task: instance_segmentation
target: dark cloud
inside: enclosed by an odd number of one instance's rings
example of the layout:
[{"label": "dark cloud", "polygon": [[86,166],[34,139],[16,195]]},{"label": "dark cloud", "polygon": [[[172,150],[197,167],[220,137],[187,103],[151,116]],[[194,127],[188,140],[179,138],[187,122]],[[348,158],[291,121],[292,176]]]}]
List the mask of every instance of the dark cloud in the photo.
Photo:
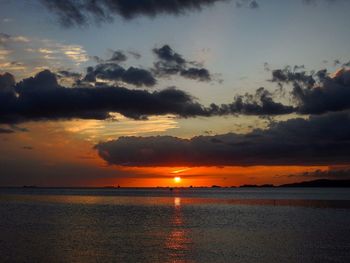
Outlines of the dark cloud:
[{"label": "dark cloud", "polygon": [[[164,90],[151,92],[143,90],[131,90],[121,87],[103,84],[87,87],[78,83],[72,88],[65,88],[58,83],[56,75],[48,70],[45,70],[32,77],[23,80],[15,85],[12,74],[2,75],[3,84],[0,89],[0,123],[14,123],[34,120],[49,120],[78,118],[83,119],[106,119],[111,117],[109,112],[118,112],[129,118],[143,119],[150,115],[174,114],[180,117],[215,116],[238,114],[255,115],[261,116],[287,114],[293,112],[294,108],[274,101],[271,94],[263,88],[258,89],[255,95],[236,96],[232,103],[219,105],[213,104],[207,107],[200,104],[190,94],[175,88],[168,88]],[[96,77],[104,79],[116,79],[116,75],[122,76],[122,80],[137,86],[145,83],[146,76],[142,76],[142,71],[132,68],[125,70],[113,64],[113,70],[101,70],[100,65],[95,68],[89,68],[85,80],[96,81]],[[142,83],[136,81],[142,79]]]},{"label": "dark cloud", "polygon": [[311,86],[315,84],[316,82],[313,75],[307,75],[309,74],[305,71],[298,72],[297,70],[301,68],[303,68],[303,66],[294,66],[294,70],[292,71],[289,66],[284,69],[280,69],[274,70],[272,72],[272,81],[275,82],[282,83],[301,83],[306,85],[310,87]]},{"label": "dark cloud", "polygon": [[213,104],[211,106],[213,115],[225,115],[233,114],[254,115],[261,116],[276,115],[280,115],[293,113],[296,109],[292,106],[284,105],[281,103],[274,101],[271,93],[264,88],[260,88],[256,90],[255,94],[247,94],[240,96],[235,97],[232,103],[228,104],[223,104],[220,106]]},{"label": "dark cloud", "polygon": [[322,114],[328,112],[332,112],[346,110],[350,109],[350,70],[342,69],[333,75],[328,74],[327,70],[322,70],[315,72],[308,73],[304,71],[292,71],[288,68],[281,70],[274,70],[272,73],[272,81],[277,82],[281,85],[286,84],[292,84],[293,88],[291,93],[292,97],[295,101],[297,109],[297,113],[304,114]]},{"label": "dark cloud", "polygon": [[255,9],[259,8],[259,5],[257,1],[255,0],[239,0],[237,1],[236,2],[236,7],[240,8],[245,7],[253,9]]},{"label": "dark cloud", "polygon": [[253,9],[259,8],[259,3],[258,5],[257,1],[254,0],[250,2],[249,7]]},{"label": "dark cloud", "polygon": [[16,131],[6,128],[1,128],[0,126],[0,134],[8,134],[13,133]]},{"label": "dark cloud", "polygon": [[[149,87],[156,85],[157,81],[155,77],[163,77],[173,75],[178,75],[190,79],[206,82],[212,81],[212,77],[208,69],[201,67],[198,63],[184,59],[181,55],[177,53],[168,45],[165,45],[160,48],[154,48],[153,51],[157,58],[153,68],[149,70],[135,67],[124,68],[120,63],[125,62],[128,58],[124,52],[119,50],[113,52],[111,59],[104,60],[97,56],[93,57],[98,64],[94,67],[90,67],[87,69],[87,73],[83,80],[87,82],[95,82],[99,79],[110,81],[122,81],[126,83],[140,87],[144,86]],[[137,59],[141,56],[137,53],[129,53]]]},{"label": "dark cloud", "polygon": [[169,63],[173,63],[177,65],[182,65],[186,63],[186,60],[179,54],[173,51],[173,49],[168,45],[164,45],[164,46],[158,49],[156,48],[153,49],[153,51],[158,57],[160,59]]},{"label": "dark cloud", "polygon": [[141,54],[137,53],[139,52],[132,51],[128,51],[128,53],[136,59],[140,59],[141,58]]},{"label": "dark cloud", "polygon": [[84,25],[88,24],[92,21],[99,22],[108,22],[112,21],[114,16],[118,15],[129,20],[140,15],[152,17],[162,14],[166,14],[177,15],[185,13],[189,11],[199,10],[204,7],[212,5],[216,2],[222,2],[227,0],[160,0],[158,1],[142,0],[135,1],[127,0],[66,0],[40,0],[48,9],[56,14],[59,18],[59,20],[63,26],[67,26]]},{"label": "dark cloud", "polygon": [[[19,126],[12,124],[7,125],[2,127],[0,127],[0,134],[9,134],[17,132],[28,132],[28,129],[23,127],[17,127]],[[0,125],[1,123],[1,118],[0,120]]]},{"label": "dark cloud", "polygon": [[211,80],[211,78],[210,74],[208,70],[204,68],[190,68],[182,70],[181,71],[181,76],[187,78],[196,80],[203,81],[207,82]]},{"label": "dark cloud", "polygon": [[[87,73],[83,80],[75,84],[74,88],[65,88],[58,83],[56,74],[46,70],[39,73],[16,84],[12,75],[8,73],[0,75],[0,123],[10,123],[23,122],[31,120],[47,120],[79,118],[84,119],[106,119],[111,117],[109,112],[116,112],[135,119],[143,119],[151,115],[173,114],[182,117],[238,115],[252,115],[266,117],[293,113],[304,114],[325,114],[329,112],[337,112],[350,110],[350,71],[343,69],[333,75],[329,75],[326,70],[309,73],[301,71],[302,67],[297,67],[272,71],[272,81],[277,82],[281,85],[290,84],[292,88],[290,93],[294,103],[290,105],[281,103],[275,98],[277,93],[272,93],[264,88],[257,89],[255,93],[235,96],[232,102],[220,105],[213,103],[208,106],[203,106],[187,93],[175,88],[170,88],[160,91],[149,92],[144,90],[131,90],[114,85],[96,82],[96,78],[112,81],[122,81],[138,86],[154,86],[154,78],[145,71],[141,69],[131,67],[126,70],[117,64],[113,63],[106,63],[88,68]],[[95,86],[84,85],[85,82],[94,82]],[[71,73],[63,73],[67,76]]]},{"label": "dark cloud", "polygon": [[136,68],[132,67],[129,67],[124,73],[122,77],[122,80],[127,83],[132,84],[138,87],[143,86],[154,86],[156,83],[156,79],[155,79],[150,71],[143,69]]},{"label": "dark cloud", "polygon": [[10,123],[23,122],[33,120],[48,120],[77,118],[84,119],[105,119],[110,118],[109,112],[117,112],[134,119],[141,119],[149,115],[155,115],[174,114],[182,117],[207,116],[211,114],[209,108],[205,108],[194,100],[192,96],[183,91],[174,88],[170,88],[160,91],[149,92],[144,90],[131,90],[120,87],[103,86],[86,88],[84,87],[66,88],[59,85],[55,74],[46,70],[32,77],[26,79],[16,84],[9,90],[0,89],[0,123]]},{"label": "dark cloud", "polygon": [[60,87],[59,86],[56,75],[52,73],[52,72],[48,70],[45,70],[40,72],[33,77],[30,77],[16,84],[15,90],[20,94],[31,94],[36,92],[40,94],[40,92],[44,92],[50,90],[58,90],[56,89]]},{"label": "dark cloud", "polygon": [[233,166],[238,165],[242,166],[257,165],[305,165],[348,164],[350,159],[350,112],[343,112],[311,117],[307,120],[299,118],[271,124],[269,128],[265,130],[258,129],[246,134],[239,134],[231,133],[222,135],[193,137],[192,139],[184,139],[168,136],[140,137],[122,137],[117,140],[99,143],[95,147],[101,157],[110,164],[125,166]]},{"label": "dark cloud", "polygon": [[154,67],[153,72],[158,76],[180,75],[185,78],[206,82],[212,81],[212,77],[208,69],[201,67],[199,67],[198,63],[194,62],[187,61],[183,56],[177,53],[168,45],[165,45],[160,48],[154,48],[153,51],[156,56],[158,60],[154,63]]},{"label": "dark cloud", "polygon": [[118,63],[126,61],[128,58],[123,51],[117,50],[119,51],[113,51],[112,57],[107,61],[116,62]]},{"label": "dark cloud", "polygon": [[56,74],[57,77],[60,78],[66,79],[67,78],[78,80],[79,79],[83,76],[82,75],[81,73],[66,71],[68,70],[60,70],[62,71],[58,71]]},{"label": "dark cloud", "polygon": [[0,75],[0,92],[12,91],[11,90],[11,89],[15,84],[15,79],[13,75],[9,73],[5,72],[7,73],[1,74]]},{"label": "dark cloud", "polygon": [[84,78],[85,81],[90,82],[96,82],[97,78],[110,81],[122,81],[126,83],[140,87],[144,86],[149,87],[156,85],[156,80],[150,71],[140,68],[130,67],[126,69],[117,63],[110,62],[106,63],[98,64],[97,66],[88,68],[86,76]]}]

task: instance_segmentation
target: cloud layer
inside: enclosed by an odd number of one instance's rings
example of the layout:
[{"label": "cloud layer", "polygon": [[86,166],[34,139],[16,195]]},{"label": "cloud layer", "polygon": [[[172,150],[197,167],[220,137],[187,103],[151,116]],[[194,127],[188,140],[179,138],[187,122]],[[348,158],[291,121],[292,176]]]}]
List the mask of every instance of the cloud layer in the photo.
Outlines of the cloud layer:
[{"label": "cloud layer", "polygon": [[112,21],[114,16],[117,15],[124,17],[122,18],[130,19],[140,15],[152,17],[162,14],[166,14],[177,15],[185,13],[189,11],[198,10],[206,6],[212,5],[216,2],[221,2],[226,0],[163,0],[156,1],[142,0],[135,1],[127,0],[101,0],[97,1],[85,0],[67,0],[63,1],[59,0],[41,0],[42,3],[51,11],[57,14],[62,25],[66,26],[85,25],[92,21],[99,22],[105,22]]},{"label": "cloud layer", "polygon": [[[74,88],[63,87],[58,83],[57,75],[48,70],[44,70],[33,77],[27,78],[16,84],[14,78],[9,72],[0,76],[0,123],[16,123],[30,121],[46,120],[69,119],[77,118],[82,119],[107,119],[111,117],[110,112],[116,112],[133,119],[144,119],[151,115],[158,115],[173,114],[181,117],[216,116],[236,114],[259,115],[274,115],[292,113],[294,108],[290,106],[285,106],[272,100],[270,93],[263,89],[258,90],[256,96],[239,96],[235,98],[233,103],[229,104],[202,106],[196,99],[186,92],[173,87],[159,91],[149,92],[145,90],[132,90],[117,86],[110,86],[106,84],[101,84],[95,87],[86,87],[77,83]],[[75,75],[73,73],[59,72],[59,76]]]},{"label": "cloud layer", "polygon": [[0,75],[0,106],[0,123],[12,123],[36,120],[49,120],[79,118],[82,119],[105,119],[110,118],[109,112],[118,112],[129,118],[142,119],[150,115],[158,115],[173,114],[184,117],[199,116],[210,116],[209,109],[205,108],[194,100],[192,96],[183,91],[173,88],[168,88],[161,91],[150,92],[143,90],[130,90],[122,87],[112,86],[101,86],[94,88],[77,87],[73,88],[66,88],[59,85],[55,74],[47,70],[45,70],[32,77],[25,79],[15,85],[11,74]]},{"label": "cloud layer", "polygon": [[[131,67],[126,70],[116,64],[100,64],[94,68],[90,68],[82,82],[79,74],[66,71],[55,73],[45,70],[32,77],[23,80],[16,84],[14,78],[9,72],[0,76],[0,123],[12,123],[43,119],[48,120],[80,118],[85,119],[106,119],[111,117],[109,113],[114,112],[120,113],[127,117],[137,119],[144,119],[151,115],[159,115],[172,114],[182,117],[237,115],[273,116],[293,113],[304,114],[322,114],[345,111],[350,109],[350,71],[343,69],[331,76],[324,70],[308,75],[304,72],[292,72],[287,69],[273,71],[272,82],[278,82],[282,87],[286,84],[292,84],[290,95],[294,101],[294,105],[286,105],[275,100],[274,95],[264,88],[257,89],[255,93],[235,96],[232,102],[220,105],[213,103],[208,106],[201,105],[196,99],[186,92],[173,87],[159,91],[149,92],[145,90],[131,90],[113,84],[101,83],[96,82],[96,77],[103,79],[113,80],[121,79],[125,82],[137,86],[153,86],[155,80],[141,69]],[[67,88],[60,85],[57,81],[57,77],[63,78],[68,77],[79,79],[73,88]],[[84,81],[94,82],[95,86],[85,86]]]},{"label": "cloud layer", "polygon": [[67,68],[76,69],[83,63],[87,62],[89,58],[84,48],[80,45],[70,44],[66,44],[48,39],[44,39],[31,37],[27,37],[22,35],[15,35],[0,33],[0,72],[10,72],[20,78],[27,77],[38,71],[48,68],[55,70]]},{"label": "cloud layer", "polygon": [[237,134],[233,133],[211,136],[200,136],[189,139],[184,139],[168,136],[144,137],[122,137],[116,140],[100,143],[95,146],[100,156],[110,164],[125,166],[239,166],[262,165],[309,165],[348,164],[350,159],[350,112],[342,112],[318,116],[314,116],[307,120],[299,118],[272,124],[268,129],[264,130],[257,129],[247,134]]}]

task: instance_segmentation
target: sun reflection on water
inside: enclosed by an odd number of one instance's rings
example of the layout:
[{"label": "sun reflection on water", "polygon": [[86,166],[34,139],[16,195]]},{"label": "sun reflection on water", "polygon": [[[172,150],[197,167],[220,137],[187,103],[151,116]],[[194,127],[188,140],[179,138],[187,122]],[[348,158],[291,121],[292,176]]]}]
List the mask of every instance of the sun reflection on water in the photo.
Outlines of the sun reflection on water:
[{"label": "sun reflection on water", "polygon": [[189,236],[189,229],[185,227],[181,206],[181,197],[174,197],[174,209],[173,215],[170,223],[171,229],[165,243],[165,249],[168,250],[168,255],[169,259],[168,262],[177,262],[175,263],[192,262],[188,260],[191,256],[190,254],[192,250],[191,246],[193,242]]}]

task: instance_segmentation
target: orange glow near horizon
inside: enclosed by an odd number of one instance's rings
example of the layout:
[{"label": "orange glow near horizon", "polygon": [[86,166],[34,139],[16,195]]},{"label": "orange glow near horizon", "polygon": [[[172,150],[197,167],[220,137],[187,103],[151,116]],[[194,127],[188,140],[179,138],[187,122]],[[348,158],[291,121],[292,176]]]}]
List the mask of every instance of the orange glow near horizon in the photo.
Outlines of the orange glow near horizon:
[{"label": "orange glow near horizon", "polygon": [[[91,142],[77,138],[70,133],[65,133],[53,124],[41,124],[35,123],[26,125],[33,132],[29,133],[16,133],[8,136],[12,140],[4,141],[1,150],[9,156],[14,156],[32,164],[32,178],[26,177],[25,184],[43,186],[83,186],[100,187],[109,186],[134,187],[196,187],[217,185],[225,187],[238,186],[245,184],[272,184],[276,185],[318,179],[304,174],[316,171],[326,171],[330,169],[328,165],[320,166],[245,166],[227,166],[223,167],[207,166],[187,167],[183,166],[163,167],[134,167],[110,165],[100,158],[97,153],[91,146]],[[33,150],[23,150],[23,146],[32,146]],[[14,180],[13,185],[23,185],[22,180],[18,183]],[[41,140],[50,133],[50,140]],[[14,169],[18,167],[17,162],[13,161]],[[57,175],[61,169],[62,176]]]},{"label": "orange glow near horizon", "polygon": [[174,182],[176,183],[180,183],[181,181],[181,177],[174,177]]},{"label": "orange glow near horizon", "polygon": [[[181,172],[181,178],[178,172],[174,174],[174,171],[185,170],[185,167],[125,167],[107,166],[106,169],[111,169],[128,172],[134,176],[130,177],[103,180],[103,185],[119,185],[123,187],[187,187],[191,186],[196,187],[209,187],[213,185],[218,185],[223,187],[238,186],[245,184],[272,184],[276,185],[317,179],[305,177],[302,173],[317,171],[315,170],[325,171],[330,168],[327,166],[258,166],[242,167],[238,166],[226,167],[192,167]],[[102,179],[95,183],[101,185]],[[180,177],[180,181],[176,182],[175,178]]]}]

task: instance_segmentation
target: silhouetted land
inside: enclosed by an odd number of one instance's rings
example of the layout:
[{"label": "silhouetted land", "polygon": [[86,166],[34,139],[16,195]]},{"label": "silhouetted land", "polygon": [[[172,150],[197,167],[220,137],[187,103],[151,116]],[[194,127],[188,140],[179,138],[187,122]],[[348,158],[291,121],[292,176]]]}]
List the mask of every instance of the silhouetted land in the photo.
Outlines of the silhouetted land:
[{"label": "silhouetted land", "polygon": [[350,180],[334,180],[324,179],[320,179],[318,180],[308,181],[296,183],[286,184],[279,186],[280,187],[350,187]]},{"label": "silhouetted land", "polygon": [[[238,187],[241,188],[258,188],[281,187],[343,187],[347,188],[350,187],[350,180],[343,180],[321,179],[317,179],[319,180],[305,181],[287,184],[276,186],[272,184],[254,185],[256,184],[245,184]],[[66,187],[62,186],[52,187],[46,187],[34,185],[25,185],[21,187],[11,186],[0,186],[0,188],[24,188],[31,189],[35,188],[58,189],[113,189],[117,190],[119,188],[139,188],[137,187],[121,187],[120,185],[116,186],[92,187]],[[188,187],[175,187],[183,189],[190,188],[209,188],[211,187],[205,186],[190,186]],[[212,185],[211,188],[227,188],[228,187],[224,187],[217,185]],[[169,187],[161,187],[159,186],[154,188],[172,189],[173,191],[174,187]],[[142,188],[152,188],[154,187],[139,187]],[[237,188],[236,186],[232,186],[229,188]]]},{"label": "silhouetted land", "polygon": [[239,186],[241,188],[254,188],[275,187],[350,187],[350,180],[339,180],[321,179],[317,179],[319,180],[306,181],[293,183],[280,185],[281,186],[274,186],[273,184],[255,185],[247,184]]}]

